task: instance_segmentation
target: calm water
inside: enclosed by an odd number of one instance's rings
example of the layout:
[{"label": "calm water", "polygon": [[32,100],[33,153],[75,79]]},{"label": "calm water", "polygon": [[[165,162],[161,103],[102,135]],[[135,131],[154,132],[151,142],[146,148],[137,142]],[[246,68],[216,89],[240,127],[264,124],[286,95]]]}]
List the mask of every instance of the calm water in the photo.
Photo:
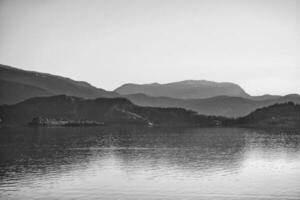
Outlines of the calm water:
[{"label": "calm water", "polygon": [[100,199],[107,200],[126,199],[130,200],[141,199],[223,199],[300,199],[300,135],[266,132],[243,129],[184,129],[180,130],[131,127],[66,128],[22,128],[0,128],[0,199]]}]

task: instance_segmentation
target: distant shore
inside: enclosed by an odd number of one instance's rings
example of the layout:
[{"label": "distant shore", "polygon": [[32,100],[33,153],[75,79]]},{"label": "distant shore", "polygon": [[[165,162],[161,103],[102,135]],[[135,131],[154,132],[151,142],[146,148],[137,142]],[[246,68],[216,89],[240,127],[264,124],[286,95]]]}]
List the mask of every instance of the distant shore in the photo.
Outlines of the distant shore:
[{"label": "distant shore", "polygon": [[28,125],[33,126],[103,126],[104,124],[103,122],[99,122],[91,120],[73,120],[59,119],[61,120],[56,119],[52,119],[40,117],[34,117],[31,122],[28,123]]}]

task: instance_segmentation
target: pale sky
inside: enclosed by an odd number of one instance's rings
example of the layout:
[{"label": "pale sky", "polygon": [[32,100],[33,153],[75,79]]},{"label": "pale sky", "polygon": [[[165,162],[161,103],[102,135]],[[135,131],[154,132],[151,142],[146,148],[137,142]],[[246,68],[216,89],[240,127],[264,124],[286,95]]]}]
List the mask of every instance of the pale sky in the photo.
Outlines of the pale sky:
[{"label": "pale sky", "polygon": [[69,77],[73,79],[86,81],[98,87],[110,90],[114,89],[124,83],[148,83],[155,82],[164,83],[189,79],[234,82],[240,85],[251,95],[300,93],[300,0],[211,0],[108,0],[104,1],[98,0],[0,0],[0,63],[18,67],[24,69],[50,73]]}]

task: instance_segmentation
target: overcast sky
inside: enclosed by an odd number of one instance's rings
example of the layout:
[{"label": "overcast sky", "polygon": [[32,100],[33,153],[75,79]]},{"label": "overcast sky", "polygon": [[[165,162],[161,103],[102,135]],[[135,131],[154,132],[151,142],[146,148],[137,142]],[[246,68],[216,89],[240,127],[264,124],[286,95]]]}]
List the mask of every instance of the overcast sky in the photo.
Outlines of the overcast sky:
[{"label": "overcast sky", "polygon": [[197,0],[193,1],[185,0],[178,1],[174,0],[108,0],[104,1],[98,0],[0,0],[0,63],[10,65],[24,69],[51,73],[89,82],[95,86],[109,90],[113,89],[126,82],[141,83],[158,82],[163,83],[188,79],[234,82],[240,84],[249,94],[256,95],[268,93],[277,94],[300,93],[300,1],[296,0],[219,0]]}]

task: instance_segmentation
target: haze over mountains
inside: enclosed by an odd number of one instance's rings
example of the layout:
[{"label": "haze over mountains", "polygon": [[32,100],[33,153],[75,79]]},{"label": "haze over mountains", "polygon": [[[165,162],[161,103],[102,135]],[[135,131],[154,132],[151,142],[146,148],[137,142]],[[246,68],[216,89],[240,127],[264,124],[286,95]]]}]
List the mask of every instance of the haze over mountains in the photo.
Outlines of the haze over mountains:
[{"label": "haze over mountains", "polygon": [[296,103],[300,103],[300,96],[296,94],[284,96],[274,95],[251,96],[244,91],[239,85],[232,83],[220,83],[209,81],[202,81],[190,80],[165,84],[147,84],[143,85],[133,84],[126,84],[111,92],[100,88],[97,88],[85,82],[79,81],[75,81],[71,79],[54,75],[23,70],[3,65],[0,65],[0,104],[14,104],[25,100],[32,97],[50,96],[63,94],[64,95],[80,97],[88,99],[93,99],[101,97],[123,97],[128,99],[133,103],[139,106],[162,107],[177,107],[195,111],[200,114],[233,117],[238,117],[246,115],[258,108],[278,103],[292,101]]}]

